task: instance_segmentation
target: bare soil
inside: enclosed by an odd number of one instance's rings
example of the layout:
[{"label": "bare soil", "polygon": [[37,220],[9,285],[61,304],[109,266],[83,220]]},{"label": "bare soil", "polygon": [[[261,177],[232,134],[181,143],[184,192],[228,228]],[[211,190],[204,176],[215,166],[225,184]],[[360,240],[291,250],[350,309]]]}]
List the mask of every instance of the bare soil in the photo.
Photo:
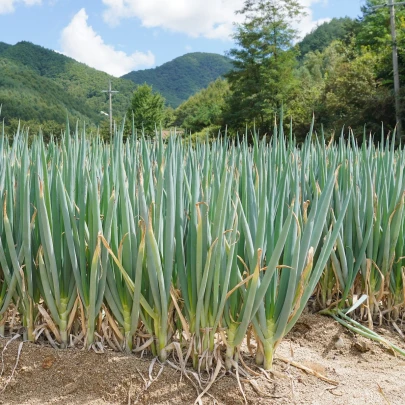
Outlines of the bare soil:
[{"label": "bare soil", "polygon": [[[340,383],[337,387],[276,359],[271,381],[262,376],[254,377],[254,383],[241,382],[249,404],[283,405],[287,404],[306,405],[405,405],[405,359],[397,357],[380,345],[354,335],[329,318],[318,315],[306,314],[300,318],[299,322],[279,347],[278,354],[308,367]],[[19,341],[12,341],[4,352],[4,371],[0,381],[0,404],[22,404],[26,405],[53,404],[94,405],[117,404],[177,404],[193,404],[197,396],[196,388],[186,378],[169,366],[165,366],[159,377],[148,386],[151,358],[140,359],[134,355],[129,356],[109,351],[102,354],[80,350],[55,350],[51,347],[26,343],[22,345],[19,361],[12,379],[6,384],[16,363]],[[231,375],[224,375],[217,380],[209,391],[210,395],[203,398],[203,404],[243,404],[244,400],[235,377]],[[405,348],[405,343],[393,332],[385,328],[378,328],[378,332],[388,339]],[[155,362],[152,372],[154,378],[162,367]],[[0,354],[8,340],[2,339],[0,343]],[[255,364],[246,357],[245,361],[253,368]]]}]

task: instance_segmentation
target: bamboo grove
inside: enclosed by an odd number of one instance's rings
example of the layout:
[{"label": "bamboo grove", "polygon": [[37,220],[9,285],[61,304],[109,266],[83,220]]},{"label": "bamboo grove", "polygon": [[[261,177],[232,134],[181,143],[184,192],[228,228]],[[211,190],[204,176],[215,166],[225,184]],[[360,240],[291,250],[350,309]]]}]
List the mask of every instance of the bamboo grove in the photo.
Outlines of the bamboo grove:
[{"label": "bamboo grove", "polygon": [[29,140],[27,132],[18,131],[12,140],[1,134],[0,146],[0,335],[9,333],[11,314],[18,314],[27,341],[47,338],[56,347],[65,348],[78,342],[89,348],[104,344],[126,352],[147,350],[164,362],[172,355],[189,359],[195,368],[211,368],[220,362],[229,369],[238,366],[240,347],[247,336],[255,343],[256,364],[270,370],[277,346],[298,320],[309,299],[315,295],[321,308],[347,309],[364,293],[368,300],[354,313],[358,320],[381,321],[403,316],[405,267],[404,169],[405,152],[384,136],[375,144],[366,140],[359,146],[353,138],[326,143],[323,137],[310,133],[303,145],[297,146],[292,134],[284,134],[282,122],[270,139],[254,137],[252,145],[241,139],[222,138],[193,145],[174,134],[166,139],[158,134],[152,139],[133,136],[123,142],[123,130],[117,130],[112,143],[86,137],[85,129],[67,130],[62,138],[45,144],[40,135]]}]

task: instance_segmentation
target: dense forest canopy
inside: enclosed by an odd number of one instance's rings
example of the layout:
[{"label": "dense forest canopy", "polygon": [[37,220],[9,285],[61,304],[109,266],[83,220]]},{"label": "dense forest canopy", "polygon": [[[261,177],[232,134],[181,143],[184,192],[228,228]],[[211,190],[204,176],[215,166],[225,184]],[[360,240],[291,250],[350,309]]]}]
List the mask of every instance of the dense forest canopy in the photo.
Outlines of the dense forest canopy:
[{"label": "dense forest canopy", "polygon": [[3,106],[2,115],[9,126],[15,131],[19,119],[33,131],[41,126],[45,133],[58,128],[58,132],[63,129],[68,114],[73,125],[77,119],[95,127],[104,124],[105,118],[100,112],[109,108],[106,95],[101,92],[103,86],[108,87],[108,82],[112,79],[112,84],[119,92],[114,98],[114,109],[117,117],[122,117],[126,112],[130,98],[135,88],[134,84],[127,80],[112,77],[105,73],[89,67],[66,56],[33,44],[29,42],[20,42],[13,46],[0,46],[0,62],[2,66],[0,81],[0,102]]},{"label": "dense forest canopy", "polygon": [[207,130],[213,133],[217,133],[223,125],[223,117],[226,104],[226,100],[230,93],[229,82],[223,79],[218,79],[206,88],[198,92],[183,103],[174,111],[174,125],[183,128],[187,131],[196,132]]},{"label": "dense forest canopy", "polygon": [[[0,41],[0,61],[2,67],[0,81],[0,104],[3,104],[2,116],[11,132],[16,130],[19,120],[35,131],[41,126],[45,133],[56,130],[58,134],[64,127],[67,113],[73,125],[78,118],[95,127],[100,126],[108,134],[108,118],[99,111],[108,111],[108,97],[100,91],[108,88],[108,83],[111,79],[113,89],[118,91],[113,98],[114,119],[120,122],[128,110],[137,84],[127,79],[114,77],[78,62],[64,55],[31,43],[24,41],[12,46]],[[154,91],[160,91],[166,99],[166,105],[170,105],[169,100],[171,96],[176,106],[220,76],[231,69],[231,64],[228,58],[216,54],[198,53],[181,57],[156,69],[151,69],[153,75],[146,75],[139,84],[146,83],[153,86]],[[169,85],[167,89],[155,87],[154,82],[174,83],[174,88]],[[144,75],[149,71],[139,71]],[[160,73],[154,77],[153,73]]]},{"label": "dense forest canopy", "polygon": [[129,79],[139,85],[146,83],[152,86],[154,90],[160,92],[166,100],[168,106],[175,108],[198,91],[206,87],[213,81],[222,76],[231,70],[232,64],[230,59],[222,55],[216,54],[196,52],[184,55],[153,69],[140,70],[129,73],[122,77]]},{"label": "dense forest canopy", "polygon": [[[375,5],[384,4],[384,0],[367,0],[361,10],[361,15],[355,20],[348,18],[333,19],[320,25],[297,43],[298,34],[292,23],[304,14],[299,2],[292,0],[246,0],[244,6],[239,12],[245,20],[235,27],[234,40],[236,45],[226,56],[198,53],[187,54],[159,67],[131,73],[122,78],[114,78],[60,54],[26,42],[11,46],[0,42],[0,61],[2,72],[0,79],[0,102],[3,106],[2,116],[12,132],[17,127],[18,117],[35,129],[39,124],[51,131],[63,127],[67,113],[73,121],[82,119],[108,133],[108,120],[99,112],[108,110],[107,97],[99,90],[111,80],[113,88],[120,92],[114,96],[114,119],[119,120],[126,114],[129,119],[134,116],[136,128],[153,132],[155,127],[178,127],[198,136],[215,135],[226,129],[232,135],[254,126],[263,134],[268,132],[281,109],[289,120],[292,116],[293,130],[299,138],[305,136],[315,115],[317,131],[323,130],[328,137],[344,128],[352,128],[357,136],[363,136],[364,131],[378,134],[383,121],[387,130],[394,130],[395,124],[392,61],[392,45],[388,7],[373,9]],[[405,84],[405,6],[396,8],[397,39],[401,83]],[[400,90],[401,105],[405,107],[405,90]]]},{"label": "dense forest canopy", "polygon": [[[322,130],[329,136],[346,128],[352,128],[356,136],[363,136],[364,131],[379,134],[383,121],[387,130],[393,130],[395,126],[395,116],[392,63],[392,45],[388,8],[372,9],[376,4],[384,4],[383,0],[367,0],[362,8],[362,14],[356,21],[349,18],[333,19],[317,27],[299,42],[295,43],[297,36],[290,21],[301,16],[303,11],[295,0],[278,1],[272,0],[247,0],[241,13],[246,15],[245,23],[239,25],[235,34],[235,41],[240,46],[230,51],[234,69],[227,76],[231,91],[210,101],[212,110],[215,104],[223,113],[215,118],[215,129],[228,127],[228,132],[244,132],[246,126],[260,130],[262,134],[268,132],[282,105],[285,117],[292,118],[294,131],[299,138],[305,136],[315,115],[317,130]],[[397,7],[396,14],[401,82],[405,85],[405,7]],[[188,117],[183,115],[187,108],[186,103],[176,110],[182,125],[195,132],[201,132],[201,125],[191,125],[193,116],[198,115],[194,108]],[[401,90],[402,106],[405,106],[405,91]],[[191,104],[196,96],[186,102]],[[212,124],[206,124],[209,130]]]},{"label": "dense forest canopy", "polygon": [[300,53],[300,60],[302,60],[304,56],[310,52],[323,51],[334,41],[337,40],[343,41],[353,32],[357,25],[357,22],[348,17],[343,18],[333,18],[330,22],[325,22],[318,26],[310,33],[306,35],[298,45]]},{"label": "dense forest canopy", "polygon": [[12,45],[10,45],[0,41],[0,54],[4,51]]},{"label": "dense forest canopy", "polygon": [[18,116],[23,121],[27,121],[37,122],[41,124],[52,123],[52,128],[54,128],[54,123],[65,123],[67,113],[72,120],[86,120],[93,119],[95,122],[99,118],[94,112],[83,100],[68,93],[58,84],[46,77],[38,76],[30,69],[0,56],[0,69],[2,73],[0,76],[0,98],[2,106],[2,116],[7,117],[12,117],[6,123],[16,122]]}]

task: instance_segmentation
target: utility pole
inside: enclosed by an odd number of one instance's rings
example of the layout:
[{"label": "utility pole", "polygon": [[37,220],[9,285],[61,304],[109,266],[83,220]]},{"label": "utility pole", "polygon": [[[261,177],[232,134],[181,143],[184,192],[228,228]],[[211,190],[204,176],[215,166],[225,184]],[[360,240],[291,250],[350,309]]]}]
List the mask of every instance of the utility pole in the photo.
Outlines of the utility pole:
[{"label": "utility pole", "polygon": [[110,136],[112,137],[113,118],[112,111],[112,94],[118,93],[118,91],[113,91],[111,85],[111,79],[109,82],[109,90],[105,90],[101,92],[108,93],[109,95],[109,110],[110,128]]},{"label": "utility pole", "polygon": [[394,85],[395,107],[396,112],[397,134],[397,138],[401,141],[402,133],[401,104],[400,95],[400,85],[398,63],[398,52],[396,31],[395,12],[395,6],[405,5],[405,1],[399,2],[394,3],[394,0],[388,0],[388,3],[380,5],[374,6],[373,9],[377,9],[386,7],[390,7],[390,20],[392,43],[392,51],[393,67]]}]

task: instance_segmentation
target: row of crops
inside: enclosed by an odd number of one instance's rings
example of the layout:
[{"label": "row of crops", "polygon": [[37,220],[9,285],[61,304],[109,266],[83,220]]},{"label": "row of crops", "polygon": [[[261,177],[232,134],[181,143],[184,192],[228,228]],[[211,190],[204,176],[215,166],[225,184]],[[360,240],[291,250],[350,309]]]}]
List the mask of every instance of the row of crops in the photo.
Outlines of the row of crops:
[{"label": "row of crops", "polygon": [[67,131],[60,141],[52,140],[46,146],[40,136],[28,142],[28,135],[20,131],[11,139],[0,137],[0,284],[0,335],[8,334],[10,322],[18,313],[27,341],[46,338],[55,346],[66,347],[81,341],[88,348],[104,343],[118,350],[149,350],[162,361],[173,355],[192,359],[194,367],[210,367],[222,360],[228,369],[238,364],[240,346],[247,336],[256,342],[256,363],[271,369],[275,348],[291,329],[314,294],[321,308],[345,310],[365,293],[368,299],[353,313],[360,321],[396,320],[403,314],[405,267],[404,171],[405,152],[383,137],[379,143],[363,142],[360,147],[352,138],[326,144],[323,138],[311,134],[299,148],[291,135],[286,136],[280,127],[270,139],[254,139],[252,146],[243,140],[223,138],[193,145],[176,137],[147,139],[132,137],[123,142],[122,131],[118,131],[112,143],[108,145],[98,138],[88,139],[83,131]]}]

